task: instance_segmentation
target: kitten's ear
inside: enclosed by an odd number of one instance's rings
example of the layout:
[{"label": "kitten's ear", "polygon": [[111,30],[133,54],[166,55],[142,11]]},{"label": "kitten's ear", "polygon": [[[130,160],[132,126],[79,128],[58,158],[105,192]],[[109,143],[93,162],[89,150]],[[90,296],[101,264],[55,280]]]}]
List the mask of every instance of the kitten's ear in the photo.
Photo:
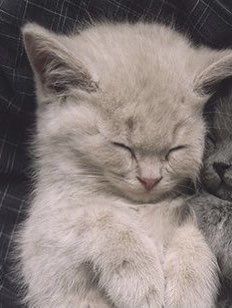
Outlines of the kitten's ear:
[{"label": "kitten's ear", "polygon": [[232,77],[232,50],[226,50],[224,51],[213,51],[207,55],[206,62],[209,63],[207,67],[201,71],[194,81],[194,90],[197,94],[202,95],[212,95],[217,89],[221,82],[227,78]]},{"label": "kitten's ear", "polygon": [[65,39],[62,35],[57,35],[35,24],[27,24],[22,30],[25,48],[30,62],[36,78],[37,85],[43,93],[56,94],[60,94],[67,91],[72,87],[80,88],[82,90],[90,92],[97,90],[97,84],[92,79],[90,74],[83,64],[75,58],[65,45]]}]

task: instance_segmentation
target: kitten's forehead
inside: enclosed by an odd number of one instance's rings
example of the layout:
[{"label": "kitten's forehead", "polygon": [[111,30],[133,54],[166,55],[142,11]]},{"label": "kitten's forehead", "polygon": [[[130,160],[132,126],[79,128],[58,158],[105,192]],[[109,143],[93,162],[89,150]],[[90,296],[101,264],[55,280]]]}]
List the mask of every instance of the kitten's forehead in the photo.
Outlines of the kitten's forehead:
[{"label": "kitten's forehead", "polygon": [[218,105],[214,112],[213,118],[211,123],[213,130],[214,134],[219,138],[223,140],[226,139],[232,139],[232,134],[231,130],[232,124],[232,110],[231,99],[227,99],[225,100],[221,100]]},{"label": "kitten's forehead", "polygon": [[168,103],[164,104],[163,102],[154,101],[150,103],[142,102],[144,103],[134,102],[117,110],[114,114],[114,121],[118,123],[118,128],[120,132],[118,134],[119,138],[123,135],[133,146],[133,147],[141,151],[154,151],[154,149],[161,150],[168,148],[172,144],[176,134],[177,134],[179,129],[185,124],[186,120],[190,115],[190,110],[184,106],[183,107],[179,106],[178,111],[174,104]]}]

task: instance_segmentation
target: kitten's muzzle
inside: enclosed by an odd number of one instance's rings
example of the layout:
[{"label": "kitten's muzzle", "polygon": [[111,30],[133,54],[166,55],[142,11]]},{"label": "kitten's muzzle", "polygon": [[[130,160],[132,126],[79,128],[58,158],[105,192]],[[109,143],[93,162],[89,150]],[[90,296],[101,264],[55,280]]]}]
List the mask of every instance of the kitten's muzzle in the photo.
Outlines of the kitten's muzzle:
[{"label": "kitten's muzzle", "polygon": [[215,170],[221,179],[223,180],[224,176],[224,175],[226,171],[226,170],[231,166],[223,162],[214,162],[213,165],[214,170]]},{"label": "kitten's muzzle", "polygon": [[214,162],[210,164],[205,163],[205,167],[203,171],[202,178],[202,179],[204,186],[208,192],[222,199],[229,200],[231,200],[232,194],[231,196],[232,190],[232,166],[230,163],[220,162]]},{"label": "kitten's muzzle", "polygon": [[214,163],[213,166],[214,169],[219,176],[223,183],[230,187],[231,186],[232,188],[232,166],[229,164],[228,164],[221,162],[216,162],[218,163]]},{"label": "kitten's muzzle", "polygon": [[161,181],[162,177],[156,178],[143,178],[137,177],[137,178],[147,191],[150,191]]}]

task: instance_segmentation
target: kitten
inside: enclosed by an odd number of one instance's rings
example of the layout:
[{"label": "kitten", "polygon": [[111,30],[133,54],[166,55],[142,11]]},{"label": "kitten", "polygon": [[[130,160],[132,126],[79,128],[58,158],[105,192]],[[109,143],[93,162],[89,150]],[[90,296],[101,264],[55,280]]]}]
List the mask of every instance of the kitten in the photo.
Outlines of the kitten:
[{"label": "kitten", "polygon": [[217,99],[218,101],[214,102],[213,110],[208,118],[209,132],[207,140],[207,150],[205,155],[204,166],[202,177],[203,183],[208,191],[221,199],[232,201],[232,131],[232,89],[225,89],[225,95]]},{"label": "kitten", "polygon": [[230,83],[228,88],[223,87],[223,96],[220,92],[209,104],[209,107],[206,113],[209,130],[207,138],[204,161],[204,167],[202,171],[202,182],[204,186],[204,191],[190,200],[190,203],[196,213],[199,226],[205,235],[207,240],[213,251],[216,254],[221,271],[222,285],[221,295],[217,307],[232,307],[232,214],[232,125],[232,89]]},{"label": "kitten", "polygon": [[122,308],[169,307],[213,307],[218,286],[217,269],[215,258],[197,227],[193,214],[185,204],[184,190],[188,180],[196,181],[202,161],[205,131],[202,109],[218,82],[230,74],[228,68],[232,62],[231,50],[221,51],[193,47],[187,39],[173,30],[161,25],[138,23],[133,25],[124,23],[120,24],[101,24],[90,27],[80,33],[67,36],[57,35],[33,24],[26,25],[23,30],[24,42],[35,76],[38,102],[37,121],[37,132],[34,143],[37,175],[35,192],[27,220],[22,228],[19,240],[23,280],[27,289],[25,300],[30,307],[118,307]]}]

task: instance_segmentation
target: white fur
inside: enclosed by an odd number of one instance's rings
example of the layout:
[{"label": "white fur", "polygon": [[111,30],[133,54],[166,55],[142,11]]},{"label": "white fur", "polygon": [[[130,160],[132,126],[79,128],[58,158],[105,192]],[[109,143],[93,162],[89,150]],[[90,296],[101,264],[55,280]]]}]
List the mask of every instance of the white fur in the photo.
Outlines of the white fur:
[{"label": "white fur", "polygon": [[[196,226],[191,213],[184,215],[185,207],[182,194],[186,179],[196,180],[202,162],[205,129],[201,113],[208,96],[202,94],[222,78],[223,60],[231,51],[212,51],[208,49],[192,47],[188,40],[173,30],[160,25],[139,23],[134,25],[126,24],[102,24],[91,27],[78,34],[67,36],[58,36],[36,25],[27,25],[23,31],[26,49],[35,74],[38,100],[38,127],[34,145],[36,160],[36,187],[28,217],[21,230],[19,239],[23,280],[27,288],[25,300],[31,308],[99,307],[138,308],[158,307],[187,308],[195,307],[204,308],[213,307],[218,285],[216,260]],[[136,177],[155,177],[162,176],[162,180],[148,193]],[[111,143],[122,143],[132,148],[136,158],[126,149]],[[183,144],[184,148],[167,154],[170,149]]]}]

